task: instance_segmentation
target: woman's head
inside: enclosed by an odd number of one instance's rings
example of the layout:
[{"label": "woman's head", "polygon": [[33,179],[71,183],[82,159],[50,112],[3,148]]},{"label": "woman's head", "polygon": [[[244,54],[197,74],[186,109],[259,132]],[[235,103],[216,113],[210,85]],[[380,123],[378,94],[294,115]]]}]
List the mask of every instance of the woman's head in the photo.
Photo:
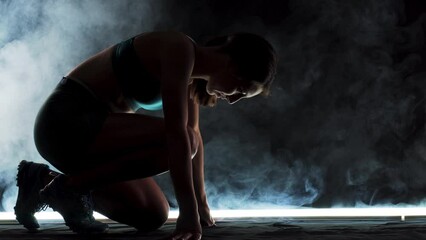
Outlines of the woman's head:
[{"label": "woman's head", "polygon": [[205,105],[214,106],[218,97],[225,98],[232,104],[242,98],[248,98],[260,94],[265,96],[269,95],[269,89],[276,73],[277,61],[276,53],[270,43],[262,37],[258,35],[250,33],[236,33],[230,35],[220,36],[210,40],[204,45],[207,47],[217,46],[218,52],[229,56],[229,61],[225,69],[222,69],[212,76],[208,83],[203,80],[194,80],[193,87],[193,94],[201,105]]}]

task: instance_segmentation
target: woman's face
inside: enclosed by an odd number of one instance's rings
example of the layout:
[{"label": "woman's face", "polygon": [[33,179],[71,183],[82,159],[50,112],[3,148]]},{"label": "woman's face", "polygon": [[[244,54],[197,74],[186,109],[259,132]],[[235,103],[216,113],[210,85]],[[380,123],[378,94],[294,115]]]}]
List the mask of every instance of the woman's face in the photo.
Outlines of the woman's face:
[{"label": "woman's face", "polygon": [[211,76],[210,80],[207,84],[207,89],[208,94],[212,95],[216,95],[218,98],[226,100],[231,104],[235,103],[243,98],[250,98],[259,94],[262,90],[262,85],[255,82],[251,82],[240,78],[236,73],[235,69],[229,64],[228,64],[226,68]]}]

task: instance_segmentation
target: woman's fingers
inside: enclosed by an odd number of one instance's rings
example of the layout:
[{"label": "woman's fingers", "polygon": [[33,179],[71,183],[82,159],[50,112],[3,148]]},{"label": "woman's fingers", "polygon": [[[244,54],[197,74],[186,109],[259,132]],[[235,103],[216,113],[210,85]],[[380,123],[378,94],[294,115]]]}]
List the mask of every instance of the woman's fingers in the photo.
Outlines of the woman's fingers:
[{"label": "woman's fingers", "polygon": [[173,240],[177,240],[181,239],[181,238],[183,234],[178,234],[176,235],[171,235],[173,236],[169,239]]},{"label": "woman's fingers", "polygon": [[207,219],[209,220],[204,220],[200,221],[202,227],[207,228],[214,227],[218,226],[214,223],[216,222],[212,219]]},{"label": "woman's fingers", "polygon": [[171,240],[201,240],[201,236],[203,236],[199,233],[176,233],[178,234],[174,234],[169,238],[167,239]]},{"label": "woman's fingers", "polygon": [[185,240],[189,240],[192,236],[192,234],[191,233],[187,233],[185,234],[180,238],[179,239]]},{"label": "woman's fingers", "polygon": [[188,233],[190,234],[189,238],[183,238],[186,240],[201,240],[201,237],[202,235],[198,233]]},{"label": "woman's fingers", "polygon": [[214,223],[212,224],[207,224],[201,226],[204,228],[213,228],[218,226]]},{"label": "woman's fingers", "polygon": [[200,223],[203,228],[210,227],[214,227],[216,226],[215,221],[211,215],[209,210],[208,207],[206,207],[203,209],[202,210],[199,206]]}]

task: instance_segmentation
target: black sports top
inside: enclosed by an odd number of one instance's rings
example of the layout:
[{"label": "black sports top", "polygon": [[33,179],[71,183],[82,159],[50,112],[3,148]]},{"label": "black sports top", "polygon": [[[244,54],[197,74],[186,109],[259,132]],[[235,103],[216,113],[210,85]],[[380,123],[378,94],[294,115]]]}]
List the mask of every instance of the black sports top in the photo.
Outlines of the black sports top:
[{"label": "black sports top", "polygon": [[[160,82],[150,75],[140,62],[136,53],[133,43],[134,40],[138,35],[121,42],[115,46],[115,49],[112,55],[112,65],[114,72],[119,80],[124,96],[132,109],[136,110],[139,108],[143,108],[147,110],[158,110],[162,109],[162,102]],[[189,37],[193,42],[195,47],[195,41]]]},{"label": "black sports top", "polygon": [[135,36],[127,40],[121,42],[115,46],[115,49],[112,55],[112,65],[114,72],[118,78],[125,98],[127,99],[129,104],[132,109],[136,110],[141,107],[147,110],[158,110],[162,109],[162,101],[160,89],[160,83],[153,78],[147,71],[140,62],[134,48],[133,43]]}]

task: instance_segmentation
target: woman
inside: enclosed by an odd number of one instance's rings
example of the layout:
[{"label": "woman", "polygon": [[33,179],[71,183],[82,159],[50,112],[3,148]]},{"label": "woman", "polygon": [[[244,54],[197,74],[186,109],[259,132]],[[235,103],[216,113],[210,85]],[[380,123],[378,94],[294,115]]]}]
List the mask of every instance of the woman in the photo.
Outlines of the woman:
[{"label": "woman", "polygon": [[[62,79],[39,111],[34,130],[35,143],[40,155],[64,174],[54,173],[44,164],[22,161],[18,168],[17,183],[19,191],[15,212],[19,222],[29,229],[35,229],[40,226],[32,215],[46,204],[63,215],[66,224],[74,231],[88,233],[105,232],[109,226],[95,220],[92,215],[93,209],[113,220],[133,226],[143,232],[159,228],[168,218],[169,204],[152,176],[170,171],[180,212],[172,239],[201,239],[201,226],[214,226],[214,221],[211,216],[204,188],[203,155],[203,143],[199,127],[199,105],[214,106],[218,97],[232,104],[243,98],[250,98],[259,94],[267,95],[275,74],[277,61],[273,48],[266,40],[256,34],[242,33],[216,37],[203,46],[198,45],[185,34],[178,32],[152,32],[139,35],[103,50],[77,66]],[[164,118],[155,117],[133,113],[140,107],[147,109],[163,109]]]}]

